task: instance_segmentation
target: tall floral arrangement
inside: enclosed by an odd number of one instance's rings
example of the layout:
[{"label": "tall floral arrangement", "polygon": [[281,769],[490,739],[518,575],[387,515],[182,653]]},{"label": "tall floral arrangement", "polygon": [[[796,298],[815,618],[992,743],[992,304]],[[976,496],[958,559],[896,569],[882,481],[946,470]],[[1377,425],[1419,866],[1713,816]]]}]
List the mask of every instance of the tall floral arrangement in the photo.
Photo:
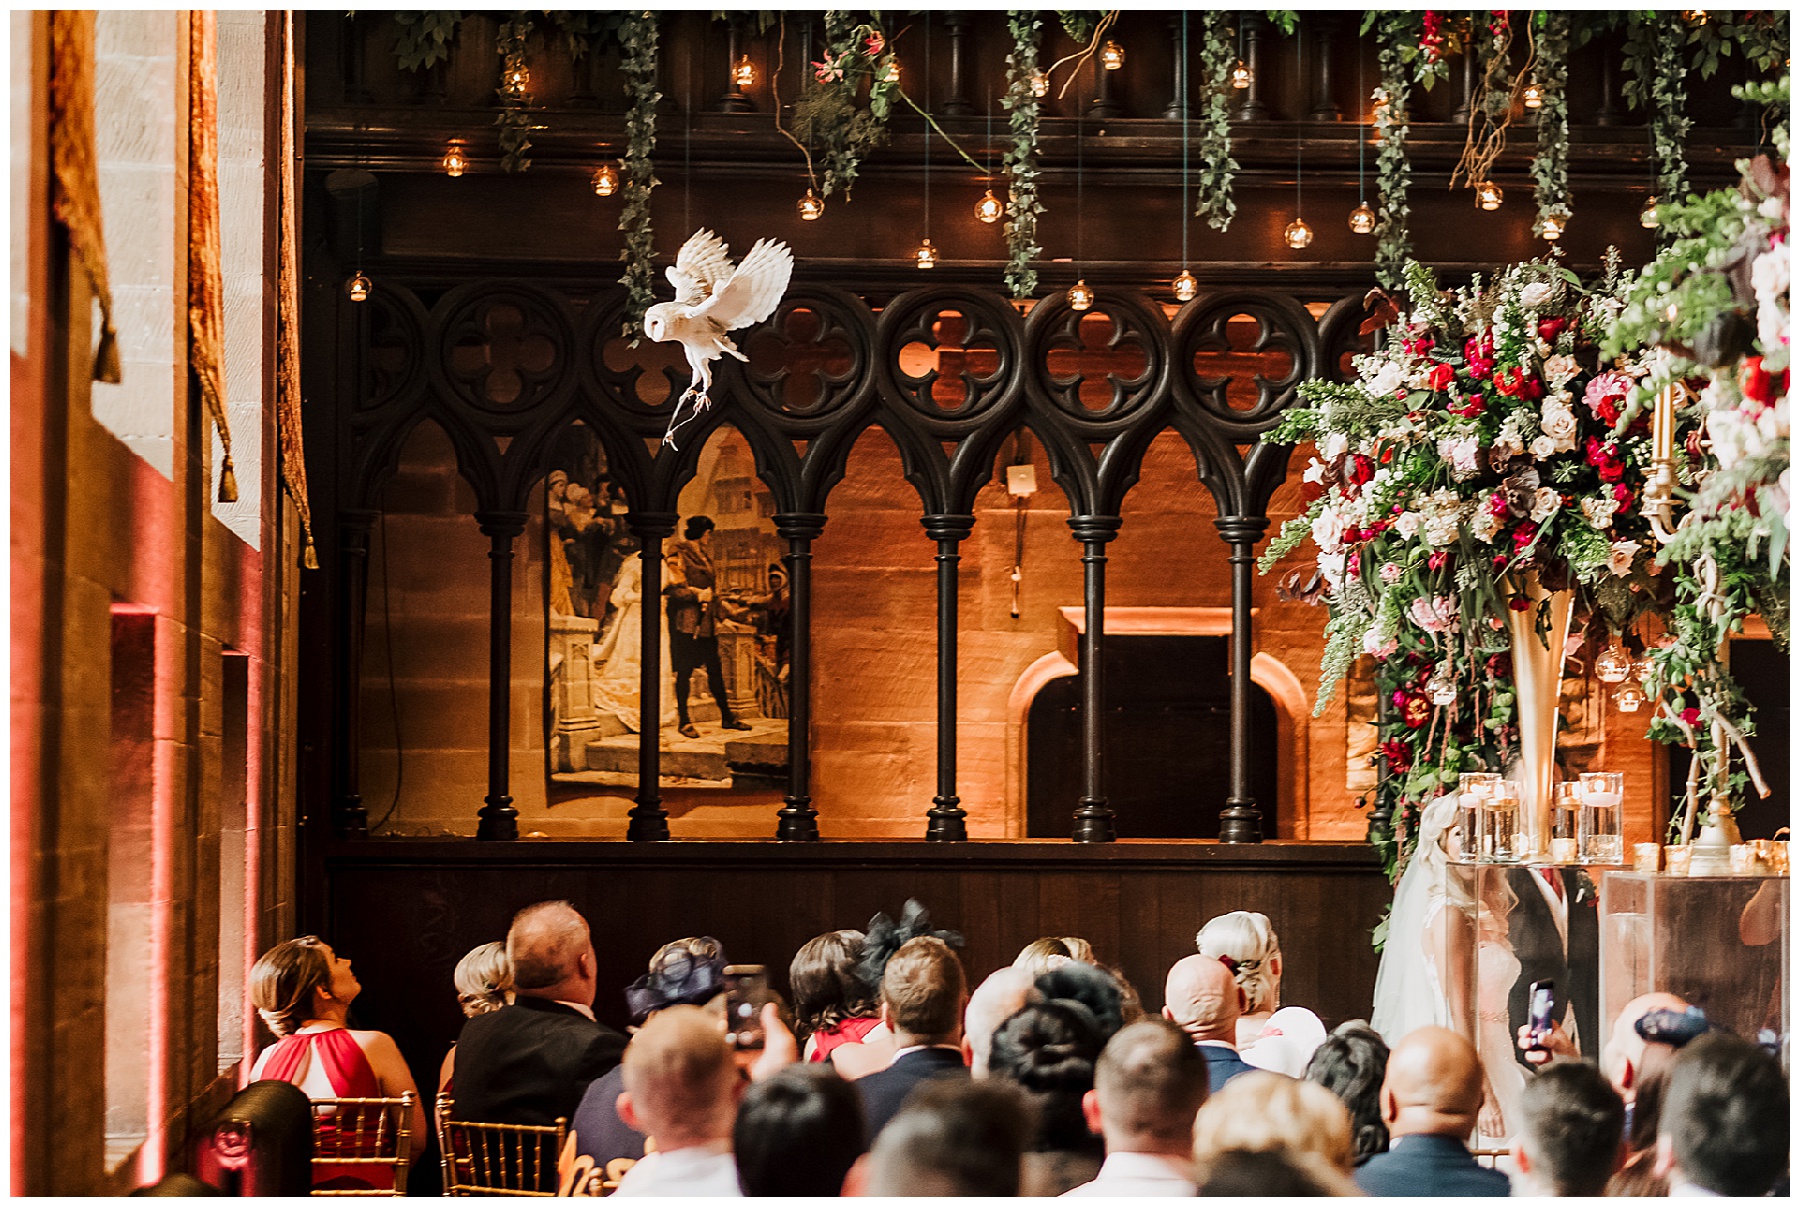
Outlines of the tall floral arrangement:
[{"label": "tall floral arrangement", "polygon": [[1312,440],[1318,449],[1303,477],[1320,491],[1263,554],[1264,570],[1309,539],[1317,550],[1311,566],[1286,578],[1285,593],[1330,605],[1318,703],[1321,712],[1358,655],[1373,655],[1383,707],[1378,749],[1387,771],[1377,792],[1396,823],[1385,854],[1394,870],[1408,852],[1419,809],[1468,770],[1501,770],[1516,751],[1518,722],[1506,614],[1534,611],[1540,637],[1548,625],[1548,609],[1530,589],[1573,590],[1575,624],[1595,631],[1622,629],[1665,592],[1657,573],[1654,538],[1638,509],[1650,464],[1649,418],[1624,416],[1640,367],[1600,361],[1596,346],[1619,311],[1610,278],[1591,290],[1553,259],[1516,265],[1456,293],[1442,293],[1428,268],[1408,263],[1404,300],[1374,290],[1368,330],[1390,326],[1384,350],[1357,359],[1354,383],[1309,382],[1270,439],[1286,443]]}]

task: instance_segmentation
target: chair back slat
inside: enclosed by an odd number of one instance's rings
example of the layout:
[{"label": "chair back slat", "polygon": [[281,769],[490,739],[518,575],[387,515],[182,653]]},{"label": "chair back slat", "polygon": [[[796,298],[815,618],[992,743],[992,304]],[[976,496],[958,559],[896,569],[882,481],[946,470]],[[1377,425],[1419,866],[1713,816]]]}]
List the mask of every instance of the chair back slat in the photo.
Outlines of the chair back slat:
[{"label": "chair back slat", "polygon": [[438,1095],[436,1116],[443,1166],[445,1195],[494,1195],[529,1197],[552,1197],[556,1189],[551,1176],[567,1135],[568,1121],[560,1116],[553,1125],[519,1125],[463,1121],[452,1118],[454,1102],[448,1094]]},{"label": "chair back slat", "polygon": [[404,1196],[412,1154],[411,1110],[417,1098],[410,1091],[398,1097],[313,1099],[314,1169],[321,1167],[389,1167],[392,1171],[392,1187],[313,1189],[314,1196]]}]

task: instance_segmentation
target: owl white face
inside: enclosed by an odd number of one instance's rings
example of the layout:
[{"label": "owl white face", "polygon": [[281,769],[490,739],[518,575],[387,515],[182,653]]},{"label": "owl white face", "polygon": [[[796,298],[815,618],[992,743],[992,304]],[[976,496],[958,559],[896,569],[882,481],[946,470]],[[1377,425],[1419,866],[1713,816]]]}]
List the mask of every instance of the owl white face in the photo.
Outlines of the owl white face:
[{"label": "owl white face", "polygon": [[645,314],[644,328],[646,335],[654,341],[662,342],[673,339],[668,320],[668,311],[674,305],[668,302],[649,307]]}]

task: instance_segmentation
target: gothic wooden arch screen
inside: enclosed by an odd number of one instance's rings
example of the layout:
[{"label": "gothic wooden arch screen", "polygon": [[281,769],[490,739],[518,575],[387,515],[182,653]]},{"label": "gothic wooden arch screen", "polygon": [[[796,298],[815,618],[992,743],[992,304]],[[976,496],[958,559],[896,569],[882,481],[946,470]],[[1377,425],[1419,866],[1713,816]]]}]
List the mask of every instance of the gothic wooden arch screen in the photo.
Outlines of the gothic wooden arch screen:
[{"label": "gothic wooden arch screen", "polygon": [[[1101,728],[1106,551],[1150,440],[1172,427],[1193,451],[1196,475],[1213,497],[1232,570],[1230,791],[1221,831],[1224,841],[1260,841],[1260,815],[1248,787],[1253,552],[1291,448],[1261,442],[1306,378],[1341,378],[1344,354],[1356,348],[1357,299],[1341,298],[1319,316],[1288,293],[1243,289],[1201,295],[1173,312],[1143,294],[1103,293],[1088,312],[1075,312],[1060,292],[1023,309],[997,293],[954,284],[906,291],[876,307],[846,290],[799,281],[769,321],[741,334],[751,363],[720,362],[710,411],[672,448],[657,445],[683,381],[670,370],[664,398],[642,363],[615,368],[625,300],[622,289],[481,278],[440,290],[428,281],[381,277],[360,305],[333,291],[336,381],[344,418],[333,433],[338,453],[338,682],[332,706],[333,830],[346,838],[368,833],[358,780],[358,692],[368,548],[378,498],[410,430],[427,418],[444,428],[478,504],[472,517],[491,544],[488,787],[477,836],[513,839],[519,830],[509,788],[510,601],[513,550],[554,437],[578,419],[594,431],[631,506],[626,522],[643,545],[644,595],[660,594],[661,545],[678,523],[677,499],[712,431],[727,422],[741,431],[775,500],[791,599],[789,782],[775,837],[817,839],[809,769],[811,551],[857,436],[877,424],[891,436],[922,506],[921,525],[937,550],[938,780],[925,837],[959,841],[968,835],[955,784],[958,548],[974,527],[974,503],[1006,438],[1025,427],[1043,443],[1084,563],[1082,790],[1071,833],[1078,842],[1113,839]],[[656,728],[642,727],[630,839],[667,839]],[[660,609],[643,610],[642,692],[647,711],[660,692]],[[1290,367],[1278,380],[1243,374],[1233,355],[1280,352]],[[909,372],[907,348],[956,352],[960,370]],[[1143,367],[1130,375],[1087,366],[1126,348]],[[1247,348],[1231,332],[1249,323],[1255,330]]]}]

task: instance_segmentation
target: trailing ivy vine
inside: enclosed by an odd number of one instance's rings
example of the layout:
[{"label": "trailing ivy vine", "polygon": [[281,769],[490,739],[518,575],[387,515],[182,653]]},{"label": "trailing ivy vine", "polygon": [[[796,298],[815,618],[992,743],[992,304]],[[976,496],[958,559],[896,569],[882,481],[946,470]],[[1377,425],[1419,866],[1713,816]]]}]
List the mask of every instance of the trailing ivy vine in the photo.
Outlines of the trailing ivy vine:
[{"label": "trailing ivy vine", "polygon": [[1040,106],[1032,85],[1038,73],[1038,50],[1041,22],[1033,10],[1009,11],[1008,24],[1014,46],[1007,58],[1007,91],[1001,102],[1009,111],[1011,140],[1002,158],[1008,179],[1007,220],[1004,229],[1009,254],[1003,280],[1014,298],[1028,298],[1036,292],[1038,273],[1031,263],[1043,250],[1036,243],[1037,217],[1045,210],[1038,198],[1038,139]]},{"label": "trailing ivy vine", "polygon": [[1240,166],[1230,153],[1230,74],[1237,59],[1228,12],[1214,8],[1203,13],[1200,63],[1199,164],[1196,215],[1205,217],[1213,230],[1226,231],[1236,211],[1231,185]]},{"label": "trailing ivy vine", "polygon": [[534,23],[523,13],[519,13],[499,26],[496,49],[501,59],[501,81],[497,93],[502,107],[494,125],[499,128],[498,141],[502,153],[501,166],[505,172],[523,172],[529,168],[530,132],[534,129],[529,114],[527,42]]},{"label": "trailing ivy vine", "polygon": [[1543,21],[1536,38],[1537,65],[1536,80],[1542,99],[1538,112],[1537,149],[1531,165],[1538,213],[1533,232],[1542,236],[1546,219],[1554,218],[1565,226],[1572,214],[1569,186],[1569,121],[1567,99],[1568,56],[1571,44],[1571,17],[1565,10],[1541,14]]},{"label": "trailing ivy vine", "polygon": [[[1647,112],[1659,199],[1678,202],[1688,194],[1685,142],[1690,120],[1685,115],[1687,93],[1685,82],[1686,68],[1684,50],[1686,38],[1681,22],[1666,12],[1633,12],[1628,19],[1624,54],[1625,76],[1622,91],[1627,104]],[[1659,239],[1668,240],[1667,232],[1659,230]]]},{"label": "trailing ivy vine", "polygon": [[655,111],[662,94],[656,88],[658,56],[658,30],[654,12],[632,11],[620,25],[618,34],[622,51],[621,70],[630,104],[626,120],[626,149],[622,159],[623,175],[622,182],[623,202],[617,229],[625,236],[620,258],[627,268],[620,281],[628,290],[623,333],[636,341],[644,312],[654,301],[654,244],[651,221],[651,192],[660,182],[655,178],[651,156],[655,146]]},{"label": "trailing ivy vine", "polygon": [[401,70],[416,71],[426,69],[448,58],[450,45],[454,42],[460,24],[467,13],[460,11],[400,11],[393,15],[398,28],[394,49],[397,62]]},{"label": "trailing ivy vine", "polygon": [[1407,62],[1419,56],[1414,15],[1403,12],[1384,11],[1370,14],[1366,21],[1373,23],[1377,33],[1381,83],[1375,111],[1375,127],[1380,143],[1377,162],[1378,216],[1375,232],[1378,281],[1389,289],[1401,287],[1404,264],[1412,255],[1408,226],[1410,211],[1407,196],[1412,178],[1404,143],[1408,131],[1406,111],[1411,83]]}]

